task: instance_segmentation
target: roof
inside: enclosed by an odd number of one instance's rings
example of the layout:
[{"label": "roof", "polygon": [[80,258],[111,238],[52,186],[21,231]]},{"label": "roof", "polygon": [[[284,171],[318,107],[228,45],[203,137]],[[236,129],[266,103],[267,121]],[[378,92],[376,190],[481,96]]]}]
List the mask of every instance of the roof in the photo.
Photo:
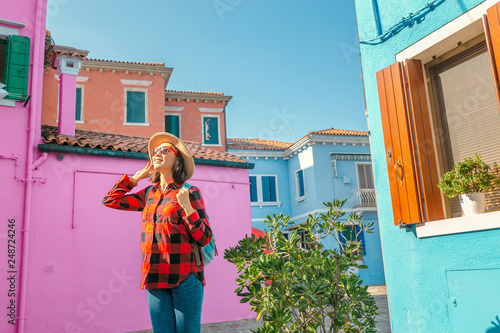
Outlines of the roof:
[{"label": "roof", "polygon": [[[99,149],[137,153],[148,154],[147,150],[149,138],[123,135],[99,132],[80,130],[75,130],[75,137],[70,137],[58,134],[58,128],[53,126],[46,125],[42,125],[41,132],[43,141],[47,144]],[[195,159],[242,163],[248,163],[238,157],[228,153],[213,150],[202,146],[196,142],[183,141],[190,150]]]},{"label": "roof", "polygon": [[308,135],[314,134],[319,135],[331,135],[352,136],[369,136],[368,132],[349,130],[337,129],[331,128],[319,131],[313,131],[308,133]]},{"label": "roof", "polygon": [[269,140],[257,139],[233,138],[227,140],[227,149],[254,150],[271,150],[284,151],[294,143]]},{"label": "roof", "polygon": [[138,65],[158,66],[166,67],[164,63],[156,63],[142,62],[138,62],[120,61],[113,60],[95,59],[88,59],[88,61],[106,62],[111,63],[129,64]]},{"label": "roof", "polygon": [[189,94],[193,94],[210,95],[216,95],[223,96],[223,93],[217,92],[205,92],[187,91],[171,90],[167,90],[164,92],[169,93],[174,93]]},{"label": "roof", "polygon": [[82,50],[71,47],[59,45],[51,45],[52,51],[59,56],[65,56],[71,58],[78,58],[82,60],[88,59],[87,58],[87,54],[88,56],[89,51],[85,50]]}]

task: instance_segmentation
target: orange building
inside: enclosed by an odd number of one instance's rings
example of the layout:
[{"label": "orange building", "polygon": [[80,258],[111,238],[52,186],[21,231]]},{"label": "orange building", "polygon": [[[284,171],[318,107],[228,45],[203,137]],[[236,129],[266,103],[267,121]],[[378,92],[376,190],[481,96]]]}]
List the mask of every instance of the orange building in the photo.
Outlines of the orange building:
[{"label": "orange building", "polygon": [[[188,92],[165,90],[173,70],[162,63],[144,63],[98,60],[84,60],[77,78],[75,129],[143,137],[148,137],[157,132],[166,131],[174,134],[187,141],[193,141],[217,151],[226,151],[225,107],[232,97],[217,93]],[[58,101],[60,92],[59,75],[53,67],[45,70],[42,103],[42,124],[58,126]],[[73,49],[54,45],[60,55],[66,51],[70,57]]]}]

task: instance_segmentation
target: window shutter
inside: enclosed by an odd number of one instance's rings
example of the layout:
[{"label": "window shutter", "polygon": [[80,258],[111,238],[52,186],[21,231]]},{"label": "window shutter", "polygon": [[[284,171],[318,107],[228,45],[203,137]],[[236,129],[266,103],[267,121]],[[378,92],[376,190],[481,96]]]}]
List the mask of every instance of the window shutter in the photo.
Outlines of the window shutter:
[{"label": "window shutter", "polygon": [[500,3],[496,4],[487,10],[487,15],[483,15],[483,22],[485,33],[486,41],[489,53],[496,93],[497,100],[497,104],[500,111],[500,79],[499,81],[500,73]]},{"label": "window shutter", "polygon": [[207,144],[219,144],[218,119],[216,118],[211,118],[208,117],[204,118],[204,143]]},{"label": "window shutter", "polygon": [[76,121],[80,121],[81,119],[81,103],[82,105],[81,96],[82,89],[77,87],[76,91],[76,102],[75,115],[75,119]]},{"label": "window shutter", "polygon": [[433,221],[445,218],[441,197],[441,193],[437,186],[439,182],[437,163],[431,124],[424,79],[422,64],[420,60],[407,59],[405,62],[406,75],[409,97],[411,126],[412,130],[412,136],[416,163],[419,179],[418,185],[419,191],[419,197],[422,203],[424,221]]},{"label": "window shutter", "polygon": [[254,176],[250,176],[250,192],[251,202],[256,202],[258,201],[257,194],[257,186],[256,177]]},{"label": "window shutter", "polygon": [[139,92],[127,91],[127,122],[132,123],[145,123],[145,92]]},{"label": "window shutter", "polygon": [[386,155],[390,188],[395,225],[410,224],[422,222],[422,217],[420,203],[418,199],[416,175],[414,167],[414,157],[411,141],[408,105],[406,94],[403,67],[401,63],[394,64],[376,73],[378,87]]},{"label": "window shutter", "polygon": [[440,192],[437,186],[439,179],[426,94],[422,66],[420,60],[406,60],[405,66],[401,63],[396,63],[378,72],[377,77],[387,164],[395,225],[411,224],[442,219],[444,215]]},{"label": "window shutter", "polygon": [[179,116],[173,115],[166,115],[165,118],[165,131],[179,137],[180,130],[179,121]]},{"label": "window shutter", "polygon": [[9,35],[7,38],[7,47],[5,61],[4,83],[6,84],[6,90],[10,93],[5,98],[9,99],[26,100],[27,96],[29,66],[30,44],[30,38],[25,36]]}]

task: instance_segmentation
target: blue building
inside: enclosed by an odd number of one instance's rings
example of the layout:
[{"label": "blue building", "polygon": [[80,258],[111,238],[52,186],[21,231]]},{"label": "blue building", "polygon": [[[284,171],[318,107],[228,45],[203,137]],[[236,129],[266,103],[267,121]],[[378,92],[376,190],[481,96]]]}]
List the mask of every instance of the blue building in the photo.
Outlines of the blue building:
[{"label": "blue building", "polygon": [[[291,217],[290,221],[296,226],[306,221],[309,214],[327,212],[323,203],[335,199],[348,199],[343,209],[348,213],[353,212],[362,216],[365,221],[374,221],[374,233],[363,235],[365,250],[364,262],[369,268],[358,272],[366,285],[385,284],[379,233],[376,202],[371,162],[369,137],[367,132],[331,129],[310,133],[294,143],[254,139],[228,139],[227,148],[229,152],[255,164],[254,170],[250,170],[252,226],[263,231],[265,216],[282,213]],[[340,246],[332,237],[325,245],[331,248]]]},{"label": "blue building", "polygon": [[487,163],[500,162],[500,93],[499,88],[500,32],[498,0],[420,0],[406,1],[384,0],[355,0],[366,103],[370,132],[374,174],[378,203],[379,222],[392,327],[393,332],[489,332],[500,332],[500,286],[500,251],[498,245],[500,235],[499,188],[487,195],[487,212],[476,216],[463,216],[459,203],[444,197],[436,186],[439,178],[457,162],[478,152]]}]

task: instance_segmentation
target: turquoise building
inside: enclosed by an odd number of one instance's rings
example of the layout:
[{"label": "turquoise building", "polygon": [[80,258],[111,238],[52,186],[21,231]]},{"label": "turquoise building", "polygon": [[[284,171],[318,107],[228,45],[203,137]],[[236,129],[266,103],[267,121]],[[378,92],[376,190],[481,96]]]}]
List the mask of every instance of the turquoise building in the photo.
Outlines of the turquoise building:
[{"label": "turquoise building", "polygon": [[462,216],[459,200],[450,200],[441,194],[436,185],[440,177],[457,162],[478,152],[487,163],[500,162],[499,68],[500,54],[499,1],[463,0],[420,0],[406,1],[384,0],[355,0],[363,78],[370,135],[381,238],[392,328],[392,332],[453,332],[500,332],[500,286],[500,251],[498,245],[500,235],[499,188],[487,194],[487,213],[473,216]]},{"label": "turquoise building", "polygon": [[[347,213],[353,212],[362,216],[365,221],[374,221],[374,232],[370,234],[362,234],[365,253],[363,261],[369,269],[360,270],[359,274],[367,285],[385,284],[378,224],[377,210],[368,132],[364,132],[334,129],[310,132],[310,133],[294,143],[254,139],[228,139],[227,146],[229,152],[256,165],[250,172],[250,186],[252,225],[255,229],[263,230],[265,217],[269,215],[283,213],[290,216],[295,228],[299,224],[305,222],[309,214],[327,212],[323,203],[335,199],[348,199],[344,207]],[[331,248],[340,246],[333,238],[328,238],[325,245]]]}]

